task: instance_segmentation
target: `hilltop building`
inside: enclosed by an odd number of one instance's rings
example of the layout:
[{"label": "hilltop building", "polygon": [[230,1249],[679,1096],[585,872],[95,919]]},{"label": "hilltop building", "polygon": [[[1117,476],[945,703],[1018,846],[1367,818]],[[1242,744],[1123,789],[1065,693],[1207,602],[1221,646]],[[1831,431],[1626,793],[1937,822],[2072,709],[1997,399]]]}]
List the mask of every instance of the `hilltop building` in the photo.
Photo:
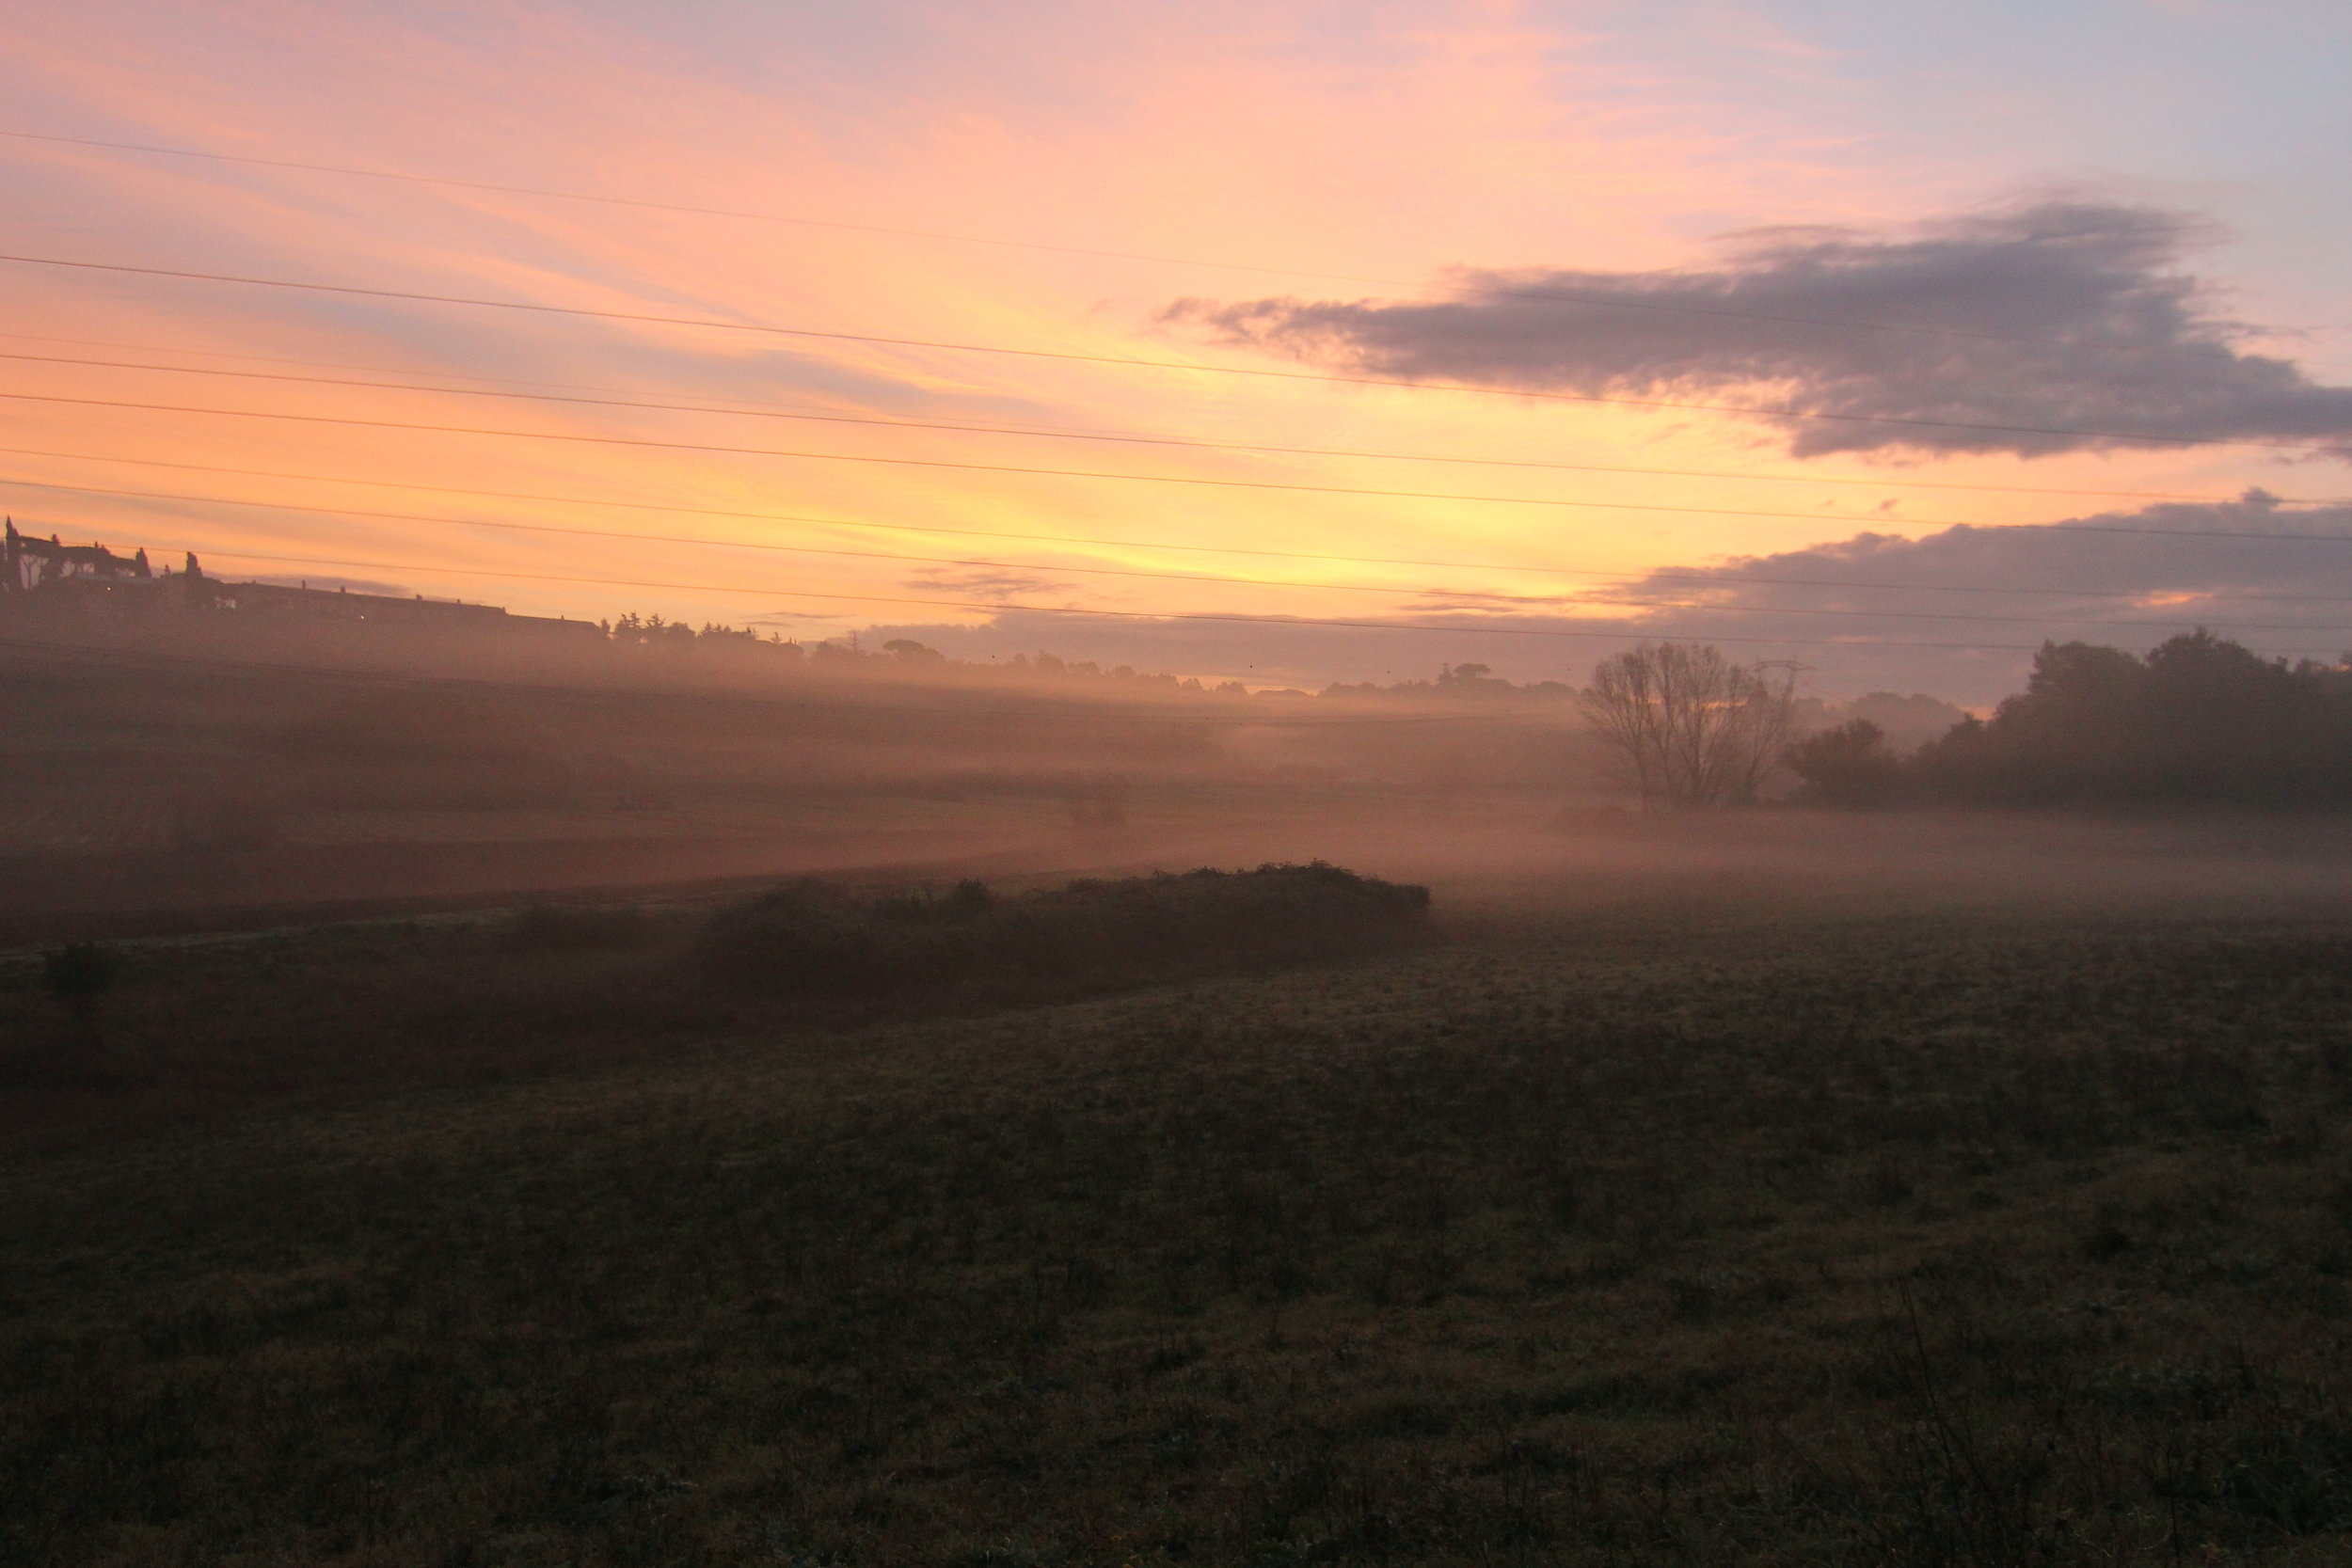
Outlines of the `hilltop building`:
[{"label": "hilltop building", "polygon": [[500,607],[247,581],[229,581],[204,574],[194,552],[187,553],[181,570],[153,570],[143,548],[126,558],[100,544],[66,545],[54,534],[46,540],[22,534],[8,518],[0,544],[0,612],[120,619],[177,614],[230,616],[248,621],[322,620],[421,628],[505,631],[602,638],[597,623],[513,614]]}]

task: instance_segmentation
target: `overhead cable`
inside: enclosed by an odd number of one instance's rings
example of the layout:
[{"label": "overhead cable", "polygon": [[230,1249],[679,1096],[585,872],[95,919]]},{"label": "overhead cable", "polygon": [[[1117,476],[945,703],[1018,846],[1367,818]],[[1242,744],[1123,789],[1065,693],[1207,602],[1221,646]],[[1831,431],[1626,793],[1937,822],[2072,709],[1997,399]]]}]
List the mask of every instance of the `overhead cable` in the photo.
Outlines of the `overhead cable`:
[{"label": "overhead cable", "polygon": [[[1096,258],[1422,290],[1436,286],[1429,282],[1271,265],[1190,258],[866,224],[370,168],[19,131],[0,131],[3,138],[358,177],[393,182],[829,230]],[[1657,313],[1692,315],[1834,329],[1948,337],[2049,348],[2051,340],[1938,325],[1805,317],[1549,289],[1522,289],[1457,280],[1455,289],[1486,296],[1554,302]],[[2097,341],[2063,346],[2154,356],[2211,359],[2213,351]]]},{"label": "overhead cable", "polygon": [[[1195,437],[1021,425],[987,425],[845,416],[829,411],[731,401],[712,407],[719,412],[894,427],[1267,453],[1645,476],[1858,486],[1875,489],[1925,489],[1987,493],[2222,503],[2241,498],[2233,494],[2061,486],[2015,485],[1896,477],[1892,475],[1854,476],[1619,466],[1461,454],[1290,446]],[[422,373],[393,367],[288,356],[246,355],[173,345],[0,332],[0,338],[398,374]],[[459,380],[570,391],[620,392],[629,388],[445,372]],[[2344,504],[2346,497],[2276,497],[2280,505]],[[108,362],[62,358],[48,362],[101,365]],[[407,383],[386,383],[404,390],[432,390]],[[117,367],[193,371],[183,366]],[[8,358],[40,358],[36,356],[0,355]]]},{"label": "overhead cable", "polygon": [[[1711,515],[1784,517],[1820,522],[1821,513],[1708,508],[1391,489],[1054,468],[1024,465],[1003,465],[662,440],[645,438],[453,425],[357,417],[148,403],[17,391],[0,391],[0,399],[87,406],[397,430],[777,458],[981,472],[1343,496]],[[1947,521],[1943,527],[2002,526]]]},{"label": "overhead cable", "polygon": [[0,262],[425,303],[743,332],[863,344],[1328,384],[1448,391],[1587,404],[1887,426],[2048,436],[2159,445],[2237,447],[2304,451],[2331,450],[2324,439],[2289,440],[2119,432],[1698,403],[1245,367],[841,332],[707,317],[689,317],[515,301],[16,254],[0,254]]},{"label": "overhead cable", "polygon": [[[1625,641],[1632,634],[1625,630],[1583,631],[1560,628],[1348,620],[1217,612],[1119,610],[989,601],[961,601],[758,588],[739,584],[696,583],[526,573],[491,569],[431,566],[309,556],[270,555],[208,546],[206,553],[225,559],[336,566],[403,573],[421,572],[520,581],[539,581],[807,599],[847,603],[907,605],[996,613],[1017,612],[1151,621],[1195,621],[1271,625],[1315,629],[1355,629]],[[1853,649],[1909,648],[1969,651],[2035,652],[2042,643],[1993,643],[1878,639],[1869,640],[1732,636],[1712,639],[1716,642]],[[2323,650],[2289,650],[2332,656]]]},{"label": "overhead cable", "polygon": [[[1646,598],[1611,598],[1593,594],[1526,595],[1376,584],[1298,581],[1131,568],[1017,562],[982,559],[849,549],[833,546],[625,533],[550,525],[336,508],[294,503],[67,485],[0,476],[0,483],[72,493],[294,511],[321,515],[642,542],[752,549],[837,558],[995,569],[1015,572],[1058,572],[1147,579],[1319,592],[1374,593],[1398,597],[1482,601],[1489,605],[1573,607],[1592,604],[1645,610],[1673,610],[1724,613],[2072,626],[2155,626],[2179,625],[2179,616],[2155,621],[2064,615],[1980,614],[1963,611],[1895,610],[1704,603]],[[2352,626],[2315,624],[2213,623],[2225,630],[2352,630]],[[1717,579],[1716,585],[1727,589],[1748,586],[1740,579]],[[2352,603],[2341,598],[2320,602]]]},{"label": "overhead cable", "polygon": [[[1264,447],[1166,437],[1085,434],[907,420],[860,416],[634,400],[548,392],[391,382],[215,368],[76,358],[0,351],[0,360],[283,382],[310,385],[501,399],[648,411],[679,412],[878,427],[1066,438],[1236,451],[1287,452],[1330,456],[1387,457],[1404,455]],[[1400,498],[1568,505],[1620,510],[1662,511],[1708,515],[1818,519],[1820,513],[1691,507],[1645,502],[1609,502],[1497,497],[1190,479],[1181,476],[1122,475],[1024,467],[1013,471],[1107,479],[1122,478],[1177,483],[1248,483],[1252,487],[1291,488],[1312,492],[1396,496]],[[1416,457],[1416,461],[1452,461],[1538,468],[1572,467],[1547,463]],[[788,451],[772,455],[835,458],[839,460],[912,463],[920,460]],[[1919,525],[1968,526],[1967,519],[1905,518]]]},{"label": "overhead cable", "polygon": [[[1868,579],[1812,578],[1658,570],[1607,570],[1534,563],[1373,557],[1153,540],[1117,539],[862,520],[587,497],[502,491],[0,446],[0,452],[473,497],[811,525],[863,531],[1000,539],[1069,546],[1174,550],[1323,562],[1597,578],[1624,581],[1683,580],[1727,586],[1766,585],[2013,595],[2137,598],[2145,592],[2025,586],[1903,583]],[[2352,535],[2215,531],[2142,530],[2090,524],[1979,525],[2007,531],[2058,534],[2081,531],[2169,537],[2352,544]],[[99,495],[203,501],[388,518],[412,516],[300,503],[247,500],[14,480],[0,482]],[[777,547],[755,542],[672,534],[639,534],[485,520],[466,520],[469,526],[509,528],[650,542],[741,547]],[[2340,596],[2232,594],[2214,596],[2231,602],[2329,603],[2352,602]]]}]

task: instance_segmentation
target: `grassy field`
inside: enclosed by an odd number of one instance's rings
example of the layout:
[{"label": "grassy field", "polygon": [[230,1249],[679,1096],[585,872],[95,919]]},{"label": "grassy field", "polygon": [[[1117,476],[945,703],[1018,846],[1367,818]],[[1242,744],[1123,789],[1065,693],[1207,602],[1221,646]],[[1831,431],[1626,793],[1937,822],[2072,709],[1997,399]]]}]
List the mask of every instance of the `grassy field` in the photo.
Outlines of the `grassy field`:
[{"label": "grassy field", "polygon": [[1652,897],[1441,920],[1435,942],[1405,956],[945,1016],[808,1009],[708,994],[682,976],[687,913],[657,914],[642,946],[530,945],[494,923],[398,926],[134,953],[89,1084],[42,1074],[72,1038],[21,966],[0,974],[12,1154],[0,1200],[0,1559],[15,1564],[1115,1564],[1319,1562],[1707,1564],[2340,1563],[2352,1555],[2352,914],[2066,914],[1815,897]]}]

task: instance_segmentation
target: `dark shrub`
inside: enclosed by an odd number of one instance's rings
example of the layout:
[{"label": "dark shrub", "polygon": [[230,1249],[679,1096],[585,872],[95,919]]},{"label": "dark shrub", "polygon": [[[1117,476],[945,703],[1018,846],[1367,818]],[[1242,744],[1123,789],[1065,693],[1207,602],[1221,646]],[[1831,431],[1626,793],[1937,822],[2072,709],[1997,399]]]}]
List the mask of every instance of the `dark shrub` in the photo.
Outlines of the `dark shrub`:
[{"label": "dark shrub", "polygon": [[861,903],[837,887],[809,879],[713,916],[697,943],[697,960],[705,976],[721,984],[766,991],[842,996],[980,987],[1027,990],[1042,983],[1141,981],[1183,974],[1323,958],[1374,950],[1406,940],[1422,925],[1429,901],[1426,888],[1391,883],[1318,863],[1073,882],[1062,889],[998,898],[978,881],[964,881],[945,898],[909,894]]},{"label": "dark shrub", "polygon": [[1833,806],[1862,807],[1893,804],[1902,796],[1905,781],[1901,761],[1891,749],[1881,727],[1867,719],[1858,718],[1789,746],[1783,760],[1803,781],[1800,799]]},{"label": "dark shrub", "polygon": [[42,987],[85,1023],[93,1017],[100,999],[113,987],[119,964],[115,953],[96,942],[72,942],[43,956],[41,971]]},{"label": "dark shrub", "polygon": [[77,1063],[49,1063],[41,1075],[59,1085],[120,1091],[126,1085],[100,1061],[104,1043],[101,1027],[101,1003],[114,987],[120,964],[116,952],[94,942],[72,942],[42,956],[41,986],[72,1014],[82,1038],[83,1059]]}]

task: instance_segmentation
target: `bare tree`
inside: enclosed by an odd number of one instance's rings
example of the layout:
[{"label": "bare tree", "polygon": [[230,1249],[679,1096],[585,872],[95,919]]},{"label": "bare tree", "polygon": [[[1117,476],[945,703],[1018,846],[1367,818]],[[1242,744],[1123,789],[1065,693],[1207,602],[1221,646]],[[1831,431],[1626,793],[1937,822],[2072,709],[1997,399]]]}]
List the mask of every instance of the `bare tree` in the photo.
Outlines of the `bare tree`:
[{"label": "bare tree", "polygon": [[1793,671],[1735,664],[1712,645],[1667,642],[1643,645],[1597,664],[1591,687],[1581,695],[1582,708],[1597,731],[1625,755],[1645,804],[1696,807],[1751,803],[1788,736],[1793,714]]}]

